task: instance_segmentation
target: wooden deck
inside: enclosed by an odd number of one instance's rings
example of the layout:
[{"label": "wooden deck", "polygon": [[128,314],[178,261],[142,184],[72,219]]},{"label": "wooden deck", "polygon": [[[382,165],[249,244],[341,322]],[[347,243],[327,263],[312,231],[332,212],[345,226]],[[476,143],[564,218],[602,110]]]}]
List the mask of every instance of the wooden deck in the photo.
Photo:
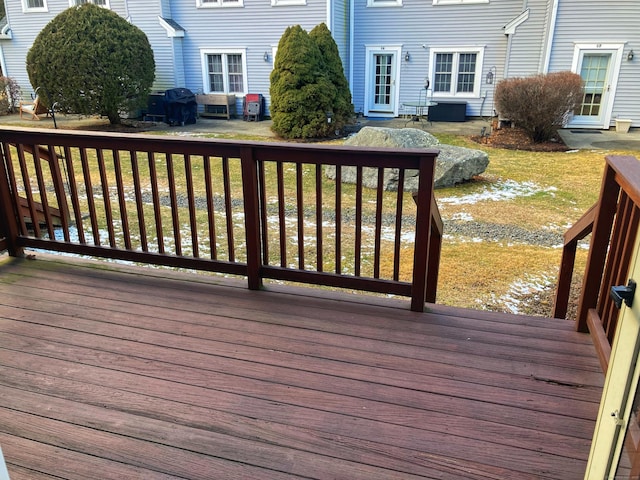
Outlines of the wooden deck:
[{"label": "wooden deck", "polygon": [[12,480],[51,478],[311,479],[577,479],[583,476],[604,379],[589,336],[572,331],[571,322],[472,311],[435,306],[426,314],[408,311],[408,302],[338,294],[319,299],[318,290],[281,287],[255,292],[229,282],[190,275],[38,255],[37,260],[0,259],[0,442]]}]

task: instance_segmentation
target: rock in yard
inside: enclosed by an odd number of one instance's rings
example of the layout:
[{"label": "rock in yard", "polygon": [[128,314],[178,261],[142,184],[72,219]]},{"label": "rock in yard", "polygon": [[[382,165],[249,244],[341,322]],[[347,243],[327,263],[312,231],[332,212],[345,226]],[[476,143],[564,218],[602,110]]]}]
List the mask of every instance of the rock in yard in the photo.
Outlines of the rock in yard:
[{"label": "rock in yard", "polygon": [[[357,146],[399,148],[434,148],[440,150],[436,163],[434,184],[435,188],[440,188],[450,186],[470,180],[471,178],[484,172],[489,162],[488,156],[484,151],[442,144],[432,135],[424,131],[412,128],[397,129],[377,127],[365,127],[346,141],[344,145]],[[385,169],[383,184],[385,190],[397,190],[398,182],[398,169]],[[378,178],[377,170],[372,168],[364,168],[363,173],[363,184],[370,188],[377,188]],[[418,185],[417,170],[410,170],[405,173],[405,191],[417,191]],[[356,177],[356,167],[342,167],[342,181],[348,183],[355,183]],[[335,167],[328,166],[325,171],[328,178],[335,179],[336,174]]]}]

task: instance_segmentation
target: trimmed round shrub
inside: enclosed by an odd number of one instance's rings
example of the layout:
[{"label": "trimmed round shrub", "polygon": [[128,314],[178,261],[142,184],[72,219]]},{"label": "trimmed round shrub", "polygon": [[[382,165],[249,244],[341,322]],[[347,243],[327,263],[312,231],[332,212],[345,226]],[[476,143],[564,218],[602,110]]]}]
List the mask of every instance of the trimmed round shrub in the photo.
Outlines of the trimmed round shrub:
[{"label": "trimmed round shrub", "polygon": [[496,107],[501,117],[511,120],[518,127],[524,130],[534,143],[538,143],[550,140],[558,130],[566,124],[571,114],[582,100],[583,91],[582,80],[578,74],[566,71],[521,78],[512,78],[501,81],[496,88],[495,99]]},{"label": "trimmed round shrub", "polygon": [[96,114],[107,117],[111,123],[120,123],[122,114],[132,112],[145,106],[155,75],[155,64],[151,47],[145,34],[141,30],[110,10],[91,4],[85,4],[65,10],[54,18],[38,35],[27,55],[27,71],[33,88],[41,87],[46,94],[40,97],[46,103],[56,103],[56,109],[65,113]]}]

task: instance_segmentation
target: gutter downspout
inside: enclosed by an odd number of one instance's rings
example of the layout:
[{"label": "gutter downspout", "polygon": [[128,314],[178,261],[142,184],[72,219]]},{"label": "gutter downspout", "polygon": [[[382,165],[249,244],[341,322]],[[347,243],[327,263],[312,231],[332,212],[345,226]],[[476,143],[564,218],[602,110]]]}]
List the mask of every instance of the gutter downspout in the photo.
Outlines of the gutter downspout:
[{"label": "gutter downspout", "polygon": [[349,49],[348,47],[349,55],[349,69],[348,80],[353,102],[353,84],[354,52],[354,8],[355,0],[349,0]]},{"label": "gutter downspout", "polygon": [[559,4],[559,0],[552,0],[552,5],[551,16],[547,30],[547,35],[544,54],[542,60],[542,65],[540,65],[541,73],[545,74],[549,72],[550,59],[553,42],[555,35],[558,8]]}]

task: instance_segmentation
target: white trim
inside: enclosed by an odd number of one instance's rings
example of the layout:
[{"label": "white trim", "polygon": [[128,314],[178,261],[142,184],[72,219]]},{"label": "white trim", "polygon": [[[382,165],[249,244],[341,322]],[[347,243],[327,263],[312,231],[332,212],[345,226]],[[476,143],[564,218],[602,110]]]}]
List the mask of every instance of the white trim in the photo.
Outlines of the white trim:
[{"label": "white trim", "polygon": [[[365,45],[366,52],[365,63],[364,115],[368,117],[369,113],[375,113],[375,116],[392,118],[398,116],[400,93],[400,74],[401,70],[400,66],[401,62],[402,45]],[[395,68],[392,74],[392,82],[394,86],[393,99],[393,111],[384,112],[376,111],[370,109],[371,91],[372,87],[371,82],[371,59],[374,53],[391,53],[395,54]]]},{"label": "white trim", "polygon": [[553,42],[555,34],[557,20],[557,16],[559,0],[552,0],[553,3],[551,12],[551,16],[547,30],[546,34],[547,34],[546,42],[544,44],[544,55],[542,55],[542,64],[540,70],[544,74],[548,73],[549,69],[551,53],[553,46]]},{"label": "white trim", "polygon": [[28,0],[22,0],[22,7],[23,13],[44,12],[48,12],[48,9],[47,0],[43,0],[43,7],[29,7],[28,4]]},{"label": "white trim", "polygon": [[212,0],[214,1],[206,0],[196,0],[196,8],[238,8],[244,6],[243,1],[245,0]]},{"label": "white trim", "polygon": [[[457,46],[431,47],[429,50],[429,69],[428,76],[433,92],[433,96],[439,98],[480,98],[480,94],[482,82],[482,75],[484,60],[484,52],[485,46],[476,45],[478,46]],[[476,53],[476,66],[473,92],[463,92],[459,93],[451,92],[448,93],[435,91],[434,73],[435,61],[435,56],[439,53],[453,53],[456,58],[461,54],[468,53]],[[452,89],[457,82],[455,77],[457,74],[457,65],[454,65],[452,81]]]},{"label": "white trim", "polygon": [[271,0],[271,5],[272,7],[293,6],[303,6],[307,4],[306,0]]},{"label": "white trim", "polygon": [[159,24],[165,29],[167,33],[167,37],[172,38],[182,38],[186,35],[184,29],[180,30],[177,29],[166,21],[162,16],[158,16]]},{"label": "white trim", "polygon": [[529,18],[529,8],[515,18],[509,22],[503,27],[505,35],[511,35],[515,34],[516,29]]},{"label": "white trim", "polygon": [[433,5],[443,5],[464,4],[487,4],[491,1],[489,0],[433,0]]},{"label": "white trim", "polygon": [[[219,93],[234,94],[237,96],[243,96],[248,92],[247,73],[247,48],[234,48],[229,47],[225,48],[201,48],[200,52],[203,87],[203,94],[214,93]],[[225,91],[223,92],[212,92],[210,89],[210,85],[208,68],[207,55],[241,55],[242,59],[243,77],[243,92],[228,92],[228,73],[226,70],[227,63],[222,61],[223,69],[223,80]]]},{"label": "white trim", "polygon": [[398,7],[402,7],[403,3],[402,4],[403,0],[367,0],[367,7],[378,8]]},{"label": "white trim", "polygon": [[568,126],[573,127],[578,127],[601,128],[607,129],[610,127],[614,102],[615,98],[625,42],[618,43],[576,43],[574,46],[574,53],[572,63],[571,71],[580,75],[578,69],[581,53],[588,52],[607,51],[611,51],[611,66],[610,64],[611,73],[609,77],[610,81],[608,87],[606,104],[603,105],[606,109],[601,123],[589,123],[582,121],[573,119]]}]

